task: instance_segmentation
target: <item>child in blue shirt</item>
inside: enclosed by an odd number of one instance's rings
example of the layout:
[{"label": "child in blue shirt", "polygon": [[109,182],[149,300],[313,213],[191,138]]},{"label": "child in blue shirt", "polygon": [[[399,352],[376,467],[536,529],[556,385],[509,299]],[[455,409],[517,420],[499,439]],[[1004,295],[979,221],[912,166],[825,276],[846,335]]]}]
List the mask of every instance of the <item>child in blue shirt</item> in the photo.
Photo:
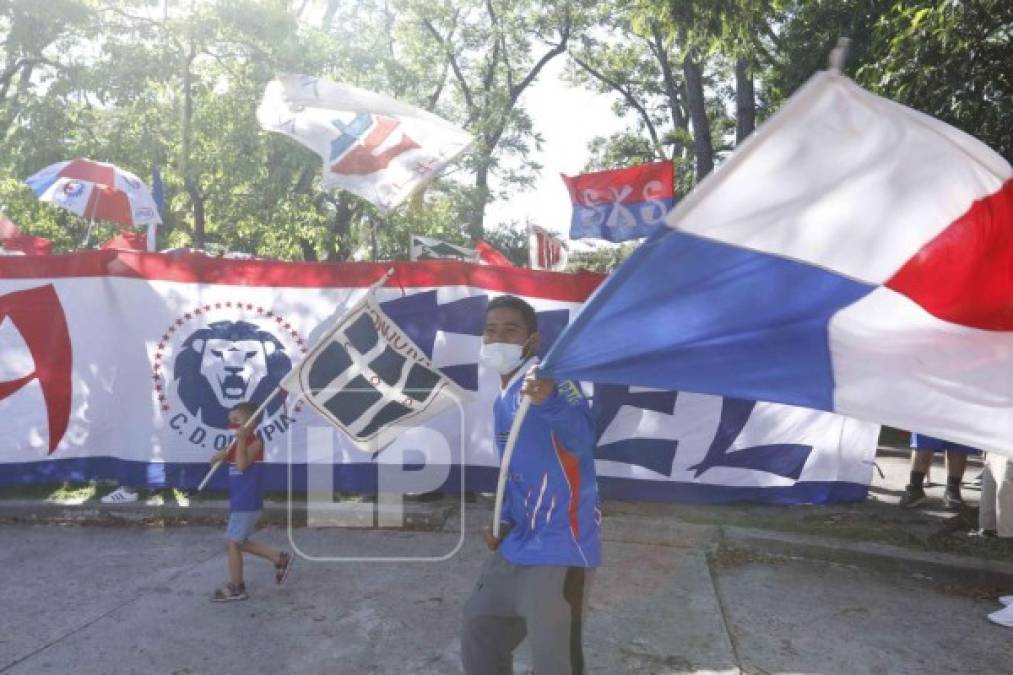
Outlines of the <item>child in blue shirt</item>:
[{"label": "child in blue shirt", "polygon": [[230,513],[226,535],[230,581],[213,593],[212,600],[218,602],[244,600],[248,598],[243,577],[243,553],[250,553],[269,560],[274,564],[276,584],[281,584],[287,577],[294,559],[288,553],[254,542],[249,539],[255,528],[263,510],[263,443],[254,431],[257,422],[249,423],[256,410],[253,404],[245,402],[235,406],[229,413],[229,426],[237,431],[235,440],[228,448],[217,453],[211,457],[211,462],[228,461],[230,495]]}]

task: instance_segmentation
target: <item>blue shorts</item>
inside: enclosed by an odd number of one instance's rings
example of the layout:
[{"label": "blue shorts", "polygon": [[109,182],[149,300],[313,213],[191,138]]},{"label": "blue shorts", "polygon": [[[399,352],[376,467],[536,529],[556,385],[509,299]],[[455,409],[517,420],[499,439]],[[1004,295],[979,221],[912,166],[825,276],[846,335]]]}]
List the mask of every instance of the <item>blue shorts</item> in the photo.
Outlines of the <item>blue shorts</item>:
[{"label": "blue shorts", "polygon": [[922,434],[911,433],[910,448],[918,450],[930,450],[935,452],[944,451],[951,451],[969,455],[979,454],[980,450],[967,446],[940,439]]},{"label": "blue shorts", "polygon": [[245,543],[255,530],[262,512],[260,511],[234,511],[230,513],[226,534],[226,539],[240,544]]}]

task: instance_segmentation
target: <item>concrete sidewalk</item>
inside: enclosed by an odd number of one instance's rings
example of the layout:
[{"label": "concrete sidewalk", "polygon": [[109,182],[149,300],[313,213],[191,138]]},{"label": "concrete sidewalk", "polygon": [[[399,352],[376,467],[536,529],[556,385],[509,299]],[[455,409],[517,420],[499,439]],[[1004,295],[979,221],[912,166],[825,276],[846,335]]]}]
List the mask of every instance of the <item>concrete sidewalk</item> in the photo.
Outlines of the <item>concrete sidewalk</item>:
[{"label": "concrete sidewalk", "polygon": [[[0,561],[5,571],[0,598],[0,674],[77,673],[81,674],[400,673],[438,674],[459,672],[459,616],[487,552],[470,524],[458,555],[440,563],[322,563],[300,559],[285,587],[274,587],[270,565],[255,559],[246,563],[251,600],[221,605],[208,602],[208,593],[226,577],[226,563],[219,528],[64,527],[0,525]],[[1011,631],[988,623],[983,616],[996,608],[993,600],[916,575],[877,572],[853,566],[755,554],[723,545],[708,552],[689,530],[684,547],[610,541],[593,588],[584,644],[590,673],[818,672],[823,673],[1004,673],[1013,659]],[[458,533],[304,529],[293,531],[301,547],[346,553],[408,550],[439,555],[457,545]],[[284,528],[267,527],[256,538],[279,547],[290,547]],[[527,646],[520,646],[515,672],[525,673],[529,665]]]},{"label": "concrete sidewalk", "polygon": [[[80,505],[23,498],[0,501],[0,552],[4,572],[0,598],[0,673],[459,673],[459,614],[486,554],[478,532],[491,518],[489,499],[467,505],[462,523],[459,499],[407,504],[408,526],[397,531],[296,527],[288,539],[286,503],[268,504],[261,540],[316,556],[445,556],[444,561],[423,563],[313,562],[302,558],[286,587],[274,588],[269,565],[259,560],[247,561],[251,600],[221,606],[206,599],[227,574],[221,531],[228,502],[204,497],[189,502],[104,506],[94,497]],[[869,499],[862,503],[825,506],[714,506],[605,502],[605,563],[595,579],[585,641],[590,673],[816,672],[823,673],[1007,673],[1013,660],[1011,631],[986,622],[997,594],[1013,592],[1013,559],[1004,542],[968,540],[977,493],[966,489],[967,508],[960,515],[940,509],[941,487],[931,487],[929,508],[907,511],[895,506],[907,477],[907,452],[887,450],[877,458],[885,477],[875,477]],[[515,660],[518,674],[530,666],[524,645]]]},{"label": "concrete sidewalk", "polygon": [[[721,542],[750,551],[861,565],[881,571],[908,571],[951,582],[998,588],[1013,587],[1013,542],[969,539],[966,535],[975,522],[978,491],[964,488],[966,506],[961,514],[942,509],[942,485],[937,483],[927,488],[930,499],[924,508],[903,511],[896,506],[908,478],[909,458],[908,450],[883,448],[876,460],[884,475],[875,474],[868,499],[860,503],[830,505],[762,506],[743,504],[713,506],[605,501],[605,541],[670,546],[694,546],[711,551]],[[102,505],[96,496],[80,504],[34,499],[0,499],[0,522],[37,523],[70,523],[94,525],[224,525],[229,505],[217,495],[200,495],[181,504],[159,497],[150,504],[146,500],[124,505]],[[405,529],[433,532],[459,532],[461,501],[456,495],[434,502],[405,502]],[[284,500],[265,503],[265,522],[281,525],[288,524],[288,505]],[[473,525],[490,519],[491,499],[481,498],[477,504],[466,504]],[[296,524],[305,523],[305,504],[294,503]],[[945,475],[940,454],[932,476],[940,483]],[[976,474],[981,463],[973,459],[967,471],[968,481]]]}]

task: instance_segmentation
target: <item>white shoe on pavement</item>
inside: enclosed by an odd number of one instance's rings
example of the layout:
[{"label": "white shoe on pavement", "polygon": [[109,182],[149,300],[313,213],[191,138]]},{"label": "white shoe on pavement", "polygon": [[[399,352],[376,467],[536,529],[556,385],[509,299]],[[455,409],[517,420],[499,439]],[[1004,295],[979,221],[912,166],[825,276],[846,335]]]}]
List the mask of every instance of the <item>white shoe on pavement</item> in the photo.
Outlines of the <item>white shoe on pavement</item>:
[{"label": "white shoe on pavement", "polygon": [[1005,595],[1007,596],[1002,596],[998,598],[999,603],[1005,606],[1009,606],[1013,605],[1013,595]]},{"label": "white shoe on pavement", "polygon": [[1010,605],[1001,610],[989,614],[987,618],[994,623],[1008,627],[1013,628],[1013,605]]},{"label": "white shoe on pavement", "polygon": [[138,500],[138,494],[126,487],[122,486],[113,492],[103,497],[100,501],[104,504],[118,504],[134,502]]}]

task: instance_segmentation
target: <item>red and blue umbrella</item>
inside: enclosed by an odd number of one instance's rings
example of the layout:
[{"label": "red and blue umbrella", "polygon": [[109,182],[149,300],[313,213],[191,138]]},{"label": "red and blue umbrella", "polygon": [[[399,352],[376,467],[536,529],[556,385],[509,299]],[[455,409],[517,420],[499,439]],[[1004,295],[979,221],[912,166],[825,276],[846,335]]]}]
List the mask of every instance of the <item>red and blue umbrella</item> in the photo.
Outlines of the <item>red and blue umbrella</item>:
[{"label": "red and blue umbrella", "polygon": [[52,164],[24,181],[41,201],[46,201],[62,207],[89,220],[106,220],[134,226],[146,225],[153,228],[162,222],[155,202],[150,191],[137,176],[114,165],[82,158]]}]

